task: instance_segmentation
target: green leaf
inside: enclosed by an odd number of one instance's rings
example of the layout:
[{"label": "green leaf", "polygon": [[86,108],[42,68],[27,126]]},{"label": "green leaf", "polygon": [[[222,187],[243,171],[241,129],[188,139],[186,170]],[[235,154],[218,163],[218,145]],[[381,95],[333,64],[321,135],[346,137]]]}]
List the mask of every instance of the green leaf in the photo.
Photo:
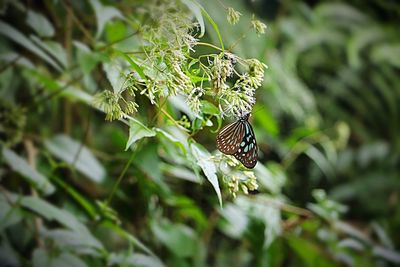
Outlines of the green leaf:
[{"label": "green leaf", "polygon": [[25,159],[19,156],[13,151],[3,147],[2,153],[4,158],[7,163],[13,170],[18,173],[23,177],[36,188],[42,192],[46,195],[49,195],[55,192],[55,188],[48,180],[48,179],[31,166],[28,163]]},{"label": "green leaf", "polygon": [[93,97],[89,94],[82,90],[76,87],[71,85],[67,85],[63,82],[56,81],[44,74],[35,69],[29,70],[32,80],[36,80],[43,88],[57,95],[68,98],[75,101],[78,100],[90,105],[91,105]]},{"label": "green leaf", "polygon": [[63,229],[47,230],[44,229],[41,234],[44,237],[53,240],[55,245],[63,251],[70,251],[80,255],[98,255],[97,249],[102,249],[99,245],[98,241],[92,238],[86,238],[90,235],[83,235],[79,232],[67,229]]},{"label": "green leaf", "polygon": [[72,139],[68,136],[64,135],[57,135],[52,138],[45,141],[45,146],[53,155],[69,164],[70,165],[75,168],[96,183],[100,183],[104,181],[106,173],[104,168],[98,160],[94,156],[89,149],[82,144]]},{"label": "green leaf", "polygon": [[113,7],[101,5],[103,4],[98,0],[90,0],[91,5],[95,12],[97,23],[97,29],[96,38],[99,38],[103,31],[105,24],[113,18],[118,18],[122,19],[124,18],[120,11],[117,9]]},{"label": "green leaf", "polygon": [[158,133],[158,136],[162,136],[169,140],[168,141],[168,142],[172,142],[175,145],[180,148],[183,153],[186,154],[187,152],[187,147],[188,145],[186,140],[180,140],[175,136],[159,128],[155,128],[154,130]]},{"label": "green leaf", "polygon": [[123,86],[126,81],[126,76],[124,72],[124,68],[119,64],[118,63],[120,62],[111,62],[107,63],[102,64],[104,72],[106,73],[107,78],[111,85],[115,94],[119,93],[123,90]]},{"label": "green leaf", "polygon": [[155,142],[148,142],[142,146],[141,146],[140,150],[136,151],[134,162],[143,172],[147,174],[147,176],[153,180],[161,186],[164,186],[164,182],[162,180],[162,174],[160,169],[160,165],[161,161],[158,155],[158,144]]},{"label": "green leaf", "polygon": [[87,75],[94,69],[99,62],[101,62],[102,58],[101,54],[98,53],[94,51],[91,51],[89,47],[85,44],[78,41],[74,41],[73,43],[77,49],[77,55],[76,53],[77,60],[81,68],[83,73]]},{"label": "green leaf", "polygon": [[6,194],[0,194],[0,232],[3,232],[4,229],[21,221],[23,217],[23,215],[21,211],[18,207],[15,207],[11,206],[11,202],[10,204],[7,199]]},{"label": "green leaf", "polygon": [[199,117],[199,116],[192,111],[188,105],[185,99],[182,95],[178,95],[174,96],[170,96],[167,101],[177,109],[188,115],[191,120],[194,120],[194,118]]},{"label": "green leaf", "polygon": [[219,115],[220,113],[219,109],[212,103],[208,101],[204,100],[202,100],[201,103],[201,109],[203,113],[213,115]]},{"label": "green leaf", "polygon": [[77,220],[76,216],[63,209],[60,209],[44,200],[37,197],[28,196],[20,197],[10,194],[10,197],[12,197],[14,203],[18,202],[21,206],[30,210],[36,213],[43,218],[49,221],[55,221],[67,228],[75,232],[80,239],[85,241],[84,244],[93,249],[102,250],[103,248],[102,244],[90,233],[86,226]]},{"label": "green leaf", "polygon": [[61,71],[62,70],[56,62],[50,57],[40,49],[29,39],[23,34],[16,29],[10,25],[2,21],[0,21],[0,33],[30,51],[39,57],[59,71]]},{"label": "green leaf", "polygon": [[161,166],[161,170],[169,176],[170,176],[181,179],[197,183],[201,183],[201,181],[198,176],[197,176],[191,171],[183,167],[170,165],[168,164],[162,164]]},{"label": "green leaf", "polygon": [[111,221],[107,221],[105,222],[101,225],[110,229],[115,233],[119,235],[127,240],[134,246],[140,249],[150,255],[154,257],[156,257],[154,253],[145,245],[138,239],[130,233],[126,231],[122,228],[119,226],[115,224],[110,222]]},{"label": "green leaf", "polygon": [[331,19],[335,23],[340,24],[342,23],[348,27],[353,25],[361,24],[365,24],[369,20],[368,16],[359,9],[356,8],[351,5],[345,3],[337,2],[326,2],[319,5],[315,8],[315,12],[322,20]]},{"label": "green leaf", "polygon": [[377,26],[373,27],[364,27],[357,31],[348,42],[347,49],[347,53],[350,66],[354,68],[361,68],[365,63],[362,55],[363,49],[367,49],[369,45],[370,47],[373,43],[380,42],[385,38],[385,34],[380,27]]},{"label": "green leaf", "polygon": [[281,213],[279,208],[276,207],[279,205],[279,199],[269,197],[265,195],[260,194],[250,198],[243,196],[238,196],[235,201],[235,205],[236,205],[241,209],[246,212],[248,217],[255,218],[261,221],[264,225],[264,234],[262,246],[266,248],[270,246],[275,239],[277,237],[282,234],[281,219]]},{"label": "green leaf", "polygon": [[112,253],[109,258],[108,265],[108,266],[112,266],[116,265],[121,266],[147,267],[163,267],[165,266],[159,259],[152,256],[147,255],[139,253],[133,253],[128,255],[120,254],[116,254]]},{"label": "green leaf", "polygon": [[89,215],[93,218],[94,218],[98,215],[97,212],[98,212],[95,206],[72,186],[72,185],[60,178],[54,175],[53,177],[52,175],[52,180],[57,184],[71,196],[76,202],[80,204]]},{"label": "green leaf", "polygon": [[[68,88],[67,88],[60,93],[61,96],[66,97],[72,100],[77,100],[82,102],[88,105],[90,105],[92,104],[93,96],[78,88],[73,86],[68,86]],[[66,86],[64,85],[66,84],[61,84],[62,87]]]},{"label": "green leaf", "polygon": [[87,265],[81,260],[77,257],[69,253],[63,252],[63,253],[53,260],[50,266],[53,267],[86,267]]},{"label": "green leaf", "polygon": [[249,222],[249,218],[244,210],[239,207],[238,206],[231,203],[228,203],[220,212],[222,216],[226,221],[226,223],[223,223],[221,226],[222,231],[229,236],[235,238],[240,238],[242,235],[246,230]]},{"label": "green leaf", "polygon": [[15,242],[10,243],[7,236],[5,232],[1,231],[2,235],[1,234],[0,247],[0,263],[2,267],[6,267],[21,266],[20,254],[17,253],[15,246]]},{"label": "green leaf", "polygon": [[134,118],[130,118],[129,121],[129,137],[126,146],[125,151],[129,149],[129,147],[137,141],[145,137],[152,137],[156,135],[156,132],[153,130],[148,128],[140,122]]},{"label": "green leaf", "polygon": [[110,21],[105,25],[105,29],[106,37],[107,41],[111,43],[117,42],[125,38],[126,36],[127,28],[124,22],[119,20],[115,21]]},{"label": "green leaf", "polygon": [[390,236],[389,238],[389,233],[385,230],[383,226],[376,222],[372,222],[372,227],[380,243],[386,247],[389,248],[393,249],[394,247],[393,241],[392,240]]},{"label": "green leaf", "polygon": [[326,220],[330,222],[333,222],[338,220],[340,215],[346,212],[347,211],[347,207],[339,203],[328,198],[324,190],[320,189],[314,189],[312,193],[314,197],[317,201],[317,204],[310,203],[306,206],[316,214],[320,216]]},{"label": "green leaf", "polygon": [[392,249],[386,248],[382,246],[375,245],[372,250],[374,255],[374,256],[382,258],[397,265],[399,265],[400,263],[400,252],[396,251]]},{"label": "green leaf", "polygon": [[219,29],[218,26],[207,12],[204,8],[200,6],[202,13],[210,23],[214,29],[218,37],[221,47],[222,50],[224,50],[224,45],[222,37]]},{"label": "green leaf", "polygon": [[50,259],[48,254],[46,250],[39,248],[38,248],[34,250],[32,257],[33,267],[38,267],[49,266]]},{"label": "green leaf", "polygon": [[65,50],[60,43],[52,41],[44,41],[39,38],[33,35],[29,37],[41,48],[48,53],[60,63],[65,68],[68,64],[67,59],[67,55]]},{"label": "green leaf", "polygon": [[128,61],[131,66],[139,75],[142,79],[146,80],[146,76],[143,69],[132,59],[133,57],[134,56],[130,56],[125,53],[122,52],[118,50],[114,50],[114,52],[123,58]]},{"label": "green leaf", "polygon": [[335,173],[335,172],[332,165],[325,156],[324,154],[319,151],[316,147],[311,145],[312,146],[309,146],[305,152],[305,154],[313,160],[321,170],[327,177],[332,179],[334,177]]},{"label": "green leaf", "polygon": [[87,231],[86,227],[77,220],[75,216],[65,210],[60,209],[54,206],[46,201],[39,198],[30,196],[22,197],[14,196],[14,202],[18,202],[25,208],[29,209],[34,212],[35,212],[45,219],[51,221],[56,221],[62,225],[71,229],[79,231]]},{"label": "green leaf", "polygon": [[334,267],[338,265],[332,263],[331,259],[328,259],[324,256],[325,254],[321,249],[320,245],[315,244],[308,240],[292,235],[288,237],[288,241],[290,246],[299,256],[308,267]]},{"label": "green leaf", "polygon": [[371,59],[375,62],[380,63],[378,64],[386,63],[390,64],[395,67],[400,68],[400,58],[397,56],[393,56],[395,55],[399,55],[400,53],[400,45],[399,43],[391,44],[390,44],[385,43],[374,46],[371,53]]},{"label": "green leaf", "polygon": [[267,167],[261,164],[257,164],[257,165],[254,170],[255,174],[256,174],[257,180],[260,184],[261,185],[268,190],[273,194],[279,194],[281,191],[287,179],[285,173],[280,165],[274,162],[269,162]]},{"label": "green leaf", "polygon": [[195,16],[199,24],[201,31],[200,35],[198,37],[200,38],[204,36],[205,31],[205,27],[204,20],[202,14],[201,6],[196,2],[192,0],[182,0],[182,1],[192,12]]},{"label": "green leaf", "polygon": [[[196,83],[208,81],[208,78],[200,76],[195,75],[193,74],[188,71],[186,71],[185,74],[190,78],[191,82],[196,84]],[[195,72],[194,70],[193,72]]]},{"label": "green leaf", "polygon": [[190,147],[193,155],[194,157],[197,161],[198,166],[202,169],[204,174],[209,181],[212,185],[217,195],[219,202],[219,203],[222,208],[222,201],[221,192],[219,186],[218,178],[216,174],[217,170],[215,164],[211,158],[211,154],[204,148],[201,145],[192,143]]},{"label": "green leaf", "polygon": [[268,107],[264,106],[263,105],[262,109],[258,109],[259,106],[253,109],[255,110],[254,115],[256,121],[260,123],[263,128],[272,136],[276,137],[279,133],[279,127],[277,122],[273,117],[271,112]]},{"label": "green leaf", "polygon": [[192,256],[196,253],[198,242],[194,231],[190,228],[185,225],[181,224],[173,224],[165,220],[160,222],[152,221],[151,226],[153,232],[156,238],[161,242],[173,253],[177,256],[183,258]]},{"label": "green leaf", "polygon": [[33,252],[33,267],[86,267],[87,265],[81,260],[77,257],[69,253],[65,252],[64,252],[56,257],[52,257],[46,250],[39,248]]},{"label": "green leaf", "polygon": [[55,31],[52,25],[48,19],[44,16],[41,14],[31,10],[28,10],[27,14],[26,23],[26,24],[34,30],[35,30],[38,35],[42,37],[53,37],[55,33]]},{"label": "green leaf", "polygon": [[[9,63],[14,62],[15,62],[16,65],[22,66],[28,69],[32,69],[35,68],[35,67],[32,62],[25,57],[19,54],[12,52],[5,52],[0,54],[0,61]],[[0,78],[1,82],[5,82],[3,81],[5,80]],[[7,70],[3,71],[4,72]]]}]

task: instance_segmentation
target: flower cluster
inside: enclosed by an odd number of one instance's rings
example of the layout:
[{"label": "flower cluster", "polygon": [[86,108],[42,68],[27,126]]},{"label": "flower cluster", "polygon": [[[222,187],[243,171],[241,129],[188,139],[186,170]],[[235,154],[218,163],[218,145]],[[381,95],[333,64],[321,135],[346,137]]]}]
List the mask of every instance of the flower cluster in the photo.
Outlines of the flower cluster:
[{"label": "flower cluster", "polygon": [[242,172],[235,172],[234,174],[228,175],[224,175],[224,180],[228,186],[228,190],[235,199],[240,189],[243,193],[247,194],[250,192],[248,191],[253,191],[258,189],[257,179],[252,171],[244,171]]},{"label": "flower cluster", "polygon": [[229,6],[228,11],[227,19],[230,24],[233,25],[237,24],[239,21],[241,15],[243,15],[239,12],[230,7]]},{"label": "flower cluster", "polygon": [[[264,65],[256,59],[252,59],[244,60],[230,53],[220,53],[222,54],[215,58],[212,70],[213,84],[213,89],[218,92],[220,104],[220,108],[223,114],[234,115],[232,116],[240,117],[252,111],[252,108],[255,103],[255,90],[262,85],[264,74]],[[242,74],[235,70],[235,66],[237,62],[246,67],[249,71]],[[236,81],[231,86],[227,81],[228,78],[233,78],[235,74],[237,78]]]},{"label": "flower cluster", "polygon": [[251,22],[252,26],[256,32],[258,36],[259,35],[264,34],[267,27],[264,23],[258,20],[257,20],[253,17],[252,21]]},{"label": "flower cluster", "polygon": [[171,69],[171,79],[168,80],[168,85],[169,91],[171,95],[175,95],[178,93],[190,94],[193,90],[194,87],[192,82],[190,78],[183,72],[181,66],[185,65],[184,64],[184,61],[175,58],[170,61]]},{"label": "flower cluster", "polygon": [[249,69],[249,74],[248,78],[249,86],[254,87],[252,88],[257,88],[261,86],[264,78],[264,68],[266,68],[266,65],[262,64],[259,60],[255,59],[249,59],[245,61],[247,62]]},{"label": "flower cluster", "polygon": [[227,185],[229,191],[232,195],[235,198],[240,190],[246,194],[250,191],[253,191],[258,189],[257,179],[253,171],[245,170],[241,170],[239,166],[241,166],[240,162],[234,158],[220,153],[213,157],[215,161],[220,163],[220,169],[223,175],[223,180]]},{"label": "flower cluster", "polygon": [[[218,54],[199,55],[196,59],[193,54],[194,48],[197,43],[196,35],[198,31],[198,24],[193,22],[193,18],[182,3],[178,4],[165,0],[158,1],[149,0],[147,5],[149,17],[148,22],[141,29],[139,33],[141,38],[144,42],[140,48],[144,52],[135,57],[135,60],[142,70],[140,77],[137,73],[128,77],[127,86],[130,95],[134,95],[136,91],[148,98],[151,104],[158,104],[161,97],[167,98],[174,95],[183,95],[189,108],[197,115],[201,115],[202,98],[213,97],[217,103],[220,110],[221,116],[228,116],[239,117],[251,112],[255,102],[255,90],[262,85],[265,66],[256,59],[243,59],[230,52],[223,51]],[[137,104],[131,100],[125,100],[122,93],[126,88],[119,93],[103,92],[96,97],[97,104],[107,113],[107,120],[119,119],[126,113],[136,112]],[[228,18],[232,24],[236,24],[241,14],[230,7],[228,13]],[[262,25],[258,22],[253,22],[260,30],[264,29]]]},{"label": "flower cluster", "polygon": [[201,97],[203,96],[204,92],[202,88],[201,87],[197,87],[193,89],[192,90],[189,94],[186,100],[187,103],[190,109],[196,113],[198,113],[200,112],[201,104]]},{"label": "flower cluster", "polygon": [[230,53],[222,53],[214,57],[214,60],[213,65],[211,69],[211,73],[213,89],[218,92],[218,91],[222,91],[228,88],[230,87],[226,84],[226,81],[228,77],[232,77],[234,72],[234,67],[236,63],[237,59],[236,59],[235,55],[234,55]]},{"label": "flower cluster", "polygon": [[[136,112],[138,106],[136,102],[130,100],[126,100],[122,95],[122,93],[114,93],[108,90],[104,90],[104,91],[100,93],[95,96],[93,101],[94,105],[103,110],[106,114],[106,120],[110,121],[123,118],[125,114],[130,114]],[[133,93],[132,88],[127,92]]]},{"label": "flower cluster", "polygon": [[[221,116],[241,117],[251,112],[256,101],[255,92],[262,85],[265,65],[256,59],[244,59],[228,51],[210,44],[198,42],[196,35],[199,31],[197,23],[193,22],[193,15],[183,2],[179,1],[157,0],[149,0],[137,11],[147,18],[137,31],[137,44],[131,57],[129,53],[125,54],[130,64],[113,60],[113,65],[119,64],[118,68],[104,68],[111,85],[118,88],[103,91],[95,96],[94,103],[106,113],[106,120],[122,119],[127,115],[137,111],[138,105],[135,100],[137,94],[145,96],[151,104],[160,107],[161,99],[167,99],[171,96],[180,95],[185,99],[187,105],[198,119],[194,124],[185,114],[178,118],[174,119],[174,123],[194,132],[199,129],[198,125],[212,125],[210,117],[215,116]],[[220,154],[215,161],[220,163],[220,172],[234,198],[239,190],[246,194],[250,191],[257,189],[257,180],[253,172],[246,169],[234,158]],[[227,20],[232,24],[238,23],[241,13],[229,7]],[[222,52],[205,54],[195,51],[196,45],[203,45]],[[252,24],[259,34],[266,29],[264,24],[253,19]],[[219,113],[213,105],[206,105],[208,100],[219,107]],[[128,67],[133,67],[134,71],[125,76]],[[125,81],[121,82],[124,77]]]}]

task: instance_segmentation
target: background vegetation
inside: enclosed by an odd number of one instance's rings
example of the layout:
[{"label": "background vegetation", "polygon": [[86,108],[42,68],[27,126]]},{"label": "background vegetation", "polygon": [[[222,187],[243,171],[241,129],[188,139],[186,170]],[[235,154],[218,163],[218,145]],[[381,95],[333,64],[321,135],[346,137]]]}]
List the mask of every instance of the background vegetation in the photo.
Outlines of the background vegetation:
[{"label": "background vegetation", "polygon": [[[56,1],[3,1],[1,5],[0,32],[0,131],[2,150],[0,173],[0,266],[270,266],[396,266],[400,264],[400,169],[400,35],[399,31],[400,5],[395,1],[198,1],[187,0],[177,1]],[[244,110],[250,110],[254,100],[251,120],[259,146],[259,161],[254,171],[246,170],[237,161],[216,151],[215,139],[217,130]]]}]

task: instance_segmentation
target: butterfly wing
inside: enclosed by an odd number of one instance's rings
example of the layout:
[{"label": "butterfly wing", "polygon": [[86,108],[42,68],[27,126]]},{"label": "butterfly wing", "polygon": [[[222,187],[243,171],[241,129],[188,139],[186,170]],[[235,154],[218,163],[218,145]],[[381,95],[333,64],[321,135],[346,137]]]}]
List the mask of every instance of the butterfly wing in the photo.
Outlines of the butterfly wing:
[{"label": "butterfly wing", "polygon": [[254,133],[251,125],[247,121],[243,123],[245,129],[243,137],[236,152],[232,155],[241,162],[245,167],[250,168],[254,168],[257,162],[258,154],[258,149]]},{"label": "butterfly wing", "polygon": [[222,153],[230,155],[236,153],[239,148],[241,140],[242,140],[244,135],[245,135],[245,123],[241,121],[237,121],[226,126],[220,131],[216,139],[217,147]]}]

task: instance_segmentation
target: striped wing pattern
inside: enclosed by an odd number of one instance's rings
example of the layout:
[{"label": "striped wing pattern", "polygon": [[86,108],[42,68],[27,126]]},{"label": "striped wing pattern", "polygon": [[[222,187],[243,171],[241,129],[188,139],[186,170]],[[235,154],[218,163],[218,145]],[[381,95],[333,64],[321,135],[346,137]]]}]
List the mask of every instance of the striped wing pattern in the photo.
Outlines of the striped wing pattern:
[{"label": "striped wing pattern", "polygon": [[248,121],[248,116],[245,116],[237,121],[226,126],[220,131],[217,137],[217,148],[222,152],[229,155],[233,155],[237,159],[247,168],[254,168],[257,162],[258,153],[257,150],[258,150],[256,141],[254,133],[252,127]]},{"label": "striped wing pattern", "polygon": [[243,122],[239,121],[237,121],[226,126],[220,131],[217,137],[217,148],[222,152],[225,154],[231,155],[235,153],[238,149],[241,141],[243,139],[244,133],[245,128]]},{"label": "striped wing pattern", "polygon": [[257,149],[258,150],[256,141],[254,133],[251,125],[246,120],[245,125],[245,134],[236,153],[232,155],[241,162],[245,167],[250,168],[254,168],[257,162],[258,153]]}]

